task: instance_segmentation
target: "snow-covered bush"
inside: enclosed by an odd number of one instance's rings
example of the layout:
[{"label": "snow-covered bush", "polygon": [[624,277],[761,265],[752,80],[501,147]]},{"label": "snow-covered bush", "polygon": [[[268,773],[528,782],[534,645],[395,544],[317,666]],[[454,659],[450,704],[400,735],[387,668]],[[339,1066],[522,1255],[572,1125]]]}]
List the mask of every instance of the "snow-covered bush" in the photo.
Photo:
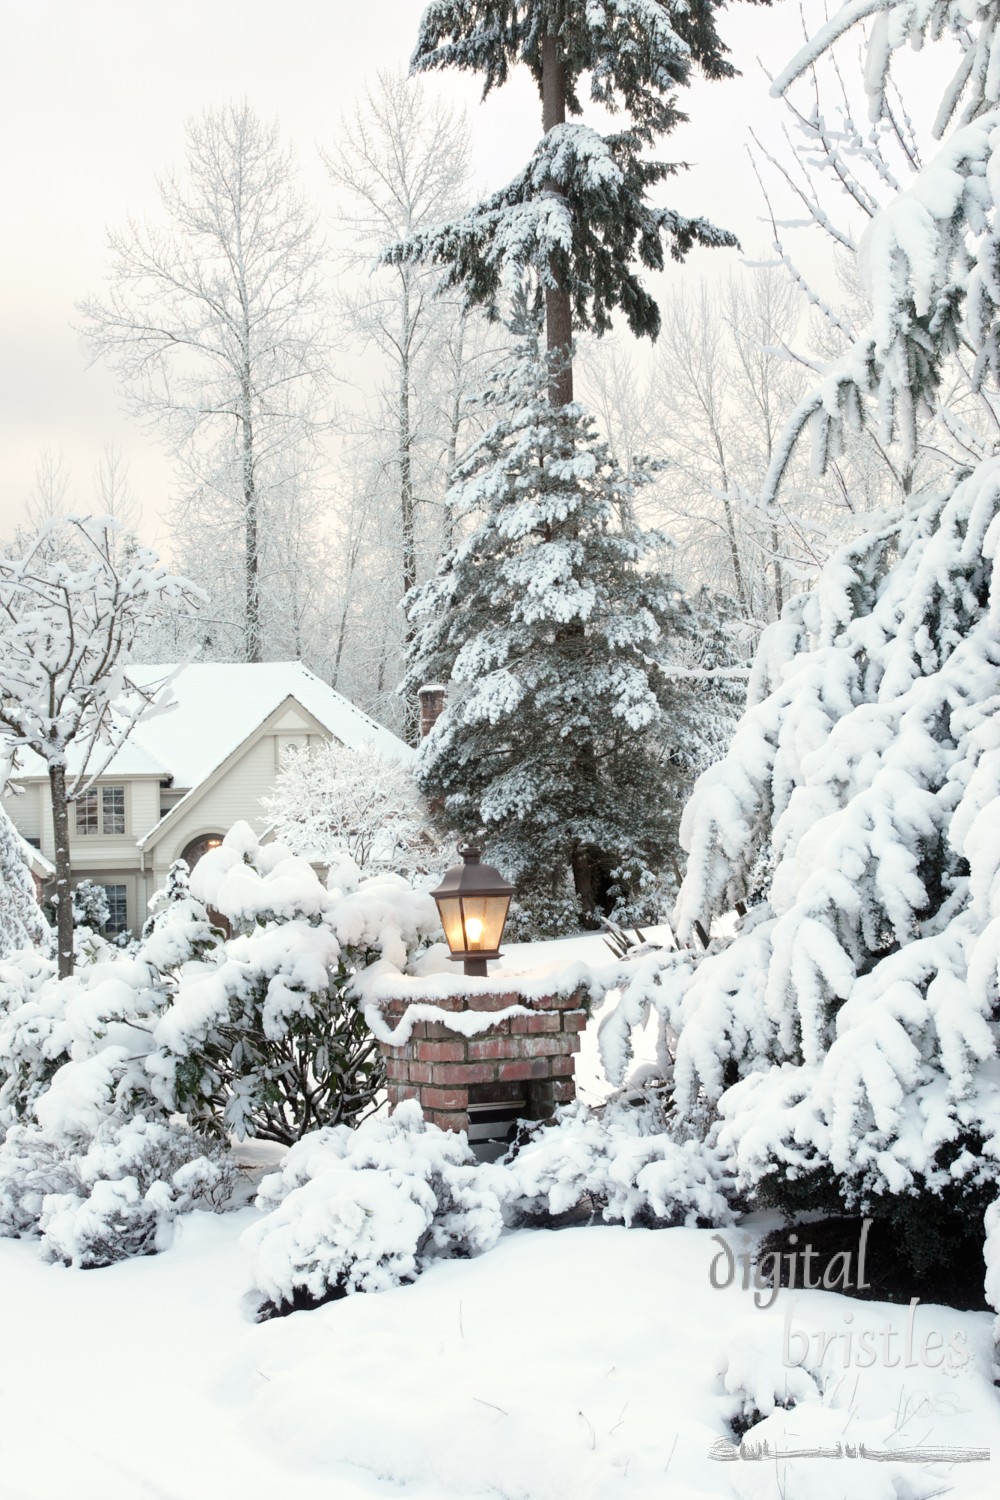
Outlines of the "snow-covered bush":
[{"label": "snow-covered bush", "polygon": [[33,947],[47,949],[51,941],[51,934],[38,904],[33,878],[27,863],[27,848],[4,809],[0,806],[0,960],[17,950]]},{"label": "snow-covered bush", "polygon": [[779,1409],[789,1409],[807,1402],[820,1402],[820,1388],[814,1375],[802,1366],[783,1359],[775,1348],[774,1327],[770,1320],[751,1316],[738,1321],[728,1330],[725,1345],[718,1353],[719,1376],[724,1392],[732,1399],[730,1421],[734,1435],[738,1440],[753,1426]]},{"label": "snow-covered bush", "polygon": [[110,908],[106,888],[91,879],[85,879],[78,882],[71,894],[73,921],[75,928],[86,927],[95,932],[101,932],[108,922],[110,915]]},{"label": "snow-covered bush", "polygon": [[[900,496],[900,512],[829,560],[812,594],[792,601],[762,639],[743,719],[727,758],[703,776],[686,811],[681,839],[691,855],[676,914],[682,941],[750,898],[758,856],[770,847],[774,870],[762,899],[669,997],[670,1018],[678,1034],[674,1088],[682,1109],[708,1099],[722,1116],[718,1142],[734,1159],[744,1184],[785,1208],[873,1213],[893,1227],[899,1258],[916,1273],[969,1253],[1000,1180],[1000,836],[1000,467],[992,435],[984,457],[972,439],[943,494]],[[997,288],[1000,72],[977,61],[996,53],[998,14],[988,7],[914,8],[886,0],[870,35],[867,75],[874,120],[886,114],[887,70],[904,41],[956,39],[964,56],[937,119],[943,133],[957,110],[956,127],[935,155],[870,223],[861,255],[873,317],[795,414],[767,482],[772,494],[795,436],[809,427],[820,467],[839,452],[845,430],[877,422],[903,473],[912,465],[923,422],[945,413],[947,362],[961,349],[977,389],[994,390],[998,371]],[[782,88],[862,15],[846,4],[785,72]]]},{"label": "snow-covered bush", "polygon": [[[40,1096],[55,1088],[57,1100],[76,1099],[95,1125],[101,1114],[124,1110],[185,1111],[200,1128],[291,1141],[311,1128],[357,1117],[369,1108],[384,1076],[381,1057],[352,992],[354,974],[372,962],[402,967],[437,925],[434,903],[397,876],[366,880],[346,896],[325,889],[310,866],[278,845],[261,846],[244,823],[199,862],[191,887],[179,866],[158,898],[134,955],[111,951],[62,982],[31,954],[0,968],[0,1107],[9,1119],[31,1119]],[[234,934],[227,942],[208,917],[209,905],[228,919]]]},{"label": "snow-covered bush", "polygon": [[1000,1381],[1000,1199],[996,1199],[986,1211],[984,1223],[986,1237],[984,1249],[984,1256],[986,1268],[985,1285],[986,1301],[999,1314],[994,1323],[994,1341],[996,1348],[994,1379]]},{"label": "snow-covered bush", "polygon": [[117,955],[76,970],[68,979],[57,979],[50,964],[24,976],[24,987],[6,986],[0,974],[0,1000],[7,995],[0,1019],[0,1069],[4,1076],[0,1091],[0,1118],[29,1119],[36,1113],[39,1102],[58,1083],[57,1098],[69,1101],[74,1114],[85,1113],[93,1126],[103,1114],[119,1109],[155,1107],[145,1061],[153,1046],[152,1026],[169,1001],[169,981],[146,958]]},{"label": "snow-covered bush", "polygon": [[23,1112],[37,1092],[46,1087],[58,1063],[46,1055],[45,1045],[51,1029],[51,1018],[44,1008],[39,1012],[36,1004],[39,993],[50,984],[56,973],[55,963],[36,949],[22,949],[0,963],[0,1128]]},{"label": "snow-covered bush", "polygon": [[722,1156],[694,1135],[674,1131],[655,1098],[622,1096],[611,1100],[601,1111],[592,1111],[579,1101],[557,1111],[554,1122],[527,1128],[527,1138],[516,1144],[503,1165],[505,1205],[516,1219],[562,1214],[588,1198],[607,1221],[646,1226],[729,1224],[734,1221],[732,1176]]},{"label": "snow-covered bush", "polygon": [[228,1156],[180,1125],[147,1119],[141,1112],[128,1117],[103,1117],[94,1133],[39,1126],[13,1125],[0,1148],[0,1234],[14,1237],[39,1232],[43,1257],[85,1268],[103,1266],[134,1255],[154,1253],[169,1244],[170,1226],[177,1215],[198,1206],[223,1207],[236,1183],[236,1170]]},{"label": "snow-covered bush", "polygon": [[237,824],[219,847],[203,855],[191,877],[192,896],[227,917],[235,934],[205,962],[187,967],[171,1004],[155,1027],[156,1054],[148,1065],[163,1104],[183,1110],[199,1127],[289,1143],[319,1126],[358,1119],[370,1109],[384,1078],[384,1061],[353,994],[352,981],[357,970],[382,959],[401,968],[438,924],[433,901],[397,876],[373,877],[345,896],[324,888],[309,865],[278,844],[260,845],[247,824]]},{"label": "snow-covered bush", "polygon": [[313,862],[332,865],[346,854],[364,874],[392,872],[408,876],[439,872],[448,861],[448,853],[433,834],[410,767],[367,743],[352,749],[331,740],[319,746],[306,748],[291,746],[284,752],[273,792],[262,799],[262,805],[273,820],[275,837],[293,853]]},{"label": "snow-covered bush", "polygon": [[492,1247],[502,1228],[502,1212],[489,1169],[477,1164],[464,1136],[426,1124],[415,1101],[403,1103],[390,1119],[369,1120],[353,1131],[341,1126],[315,1132],[292,1147],[280,1171],[263,1180],[257,1204],[270,1213],[243,1236],[253,1256],[255,1284],[275,1311],[348,1293],[380,1290],[413,1280],[432,1256],[474,1255]]}]

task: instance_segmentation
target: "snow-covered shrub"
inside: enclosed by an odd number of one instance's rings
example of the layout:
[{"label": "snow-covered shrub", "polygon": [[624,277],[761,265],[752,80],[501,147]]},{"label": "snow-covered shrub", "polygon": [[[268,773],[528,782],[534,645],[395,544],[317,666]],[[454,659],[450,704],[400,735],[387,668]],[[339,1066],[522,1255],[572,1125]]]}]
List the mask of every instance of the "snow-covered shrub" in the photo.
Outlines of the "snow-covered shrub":
[{"label": "snow-covered shrub", "polygon": [[155,1027],[156,1055],[148,1065],[163,1104],[183,1110],[199,1127],[289,1143],[319,1126],[357,1119],[369,1111],[385,1077],[382,1056],[356,1001],[352,982],[358,970],[381,960],[402,968],[438,923],[432,899],[397,876],[372,877],[346,896],[325,888],[309,865],[278,844],[260,845],[247,824],[237,824],[218,848],[203,855],[191,877],[191,895],[229,919],[234,935],[204,963],[187,966],[171,1004]]},{"label": "snow-covered shrub", "polygon": [[191,895],[189,866],[183,858],[171,863],[164,886],[153,894],[148,904],[149,914],[141,930],[142,954],[162,972],[178,971],[185,962],[204,957],[217,947],[225,934],[212,921],[205,906]]},{"label": "snow-covered shrub", "polygon": [[1000,1066],[995,1035],[1000,957],[1000,671],[995,646],[998,610],[993,559],[1000,536],[1000,462],[991,461],[957,486],[949,497],[911,502],[902,519],[834,556],[814,592],[764,635],[750,708],[726,760],[704,777],[688,809],[683,834],[692,854],[677,913],[682,934],[743,898],[756,848],[770,841],[775,873],[765,901],[752,909],[728,946],[702,960],[675,1010],[678,1098],[686,1106],[705,1094],[723,1115],[722,1139],[748,1185],[785,1207],[873,1211],[896,1223],[901,1252],[916,1269],[949,1260],[949,1239],[980,1223],[1000,1177]]},{"label": "snow-covered shrub", "polygon": [[106,888],[91,879],[82,879],[73,889],[71,895],[74,928],[86,927],[95,932],[101,932],[108,922],[110,915],[110,908]]},{"label": "snow-covered shrub", "polygon": [[820,1388],[813,1374],[801,1365],[789,1363],[779,1356],[772,1320],[751,1316],[740,1320],[728,1330],[725,1345],[718,1353],[719,1378],[725,1393],[732,1398],[730,1421],[734,1437],[741,1438],[750,1428],[779,1409],[789,1409],[806,1402],[821,1401]]},{"label": "snow-covered shrub", "polygon": [[44,1014],[35,1013],[34,1020],[25,1027],[13,1018],[33,1014],[24,1008],[34,1005],[39,994],[56,975],[56,964],[36,949],[22,949],[0,963],[0,1128],[23,1112],[34,1095],[47,1085],[58,1064],[45,1056],[44,1043],[50,1031],[50,1019]]},{"label": "snow-covered shrub", "polygon": [[[28,977],[18,1002],[5,1004],[0,1019],[0,1068],[4,1076],[0,1091],[0,1117],[29,1120],[58,1079],[57,1100],[66,1100],[72,1112],[84,1111],[93,1126],[105,1112],[155,1104],[144,1062],[153,1046],[152,1027],[169,1000],[166,978],[143,958],[122,956],[110,951],[115,956],[76,970],[68,979],[57,979],[50,964]],[[0,974],[0,1001],[15,997],[17,986],[5,987]]]},{"label": "snow-covered shrub", "polygon": [[243,1242],[253,1254],[255,1284],[275,1311],[358,1291],[376,1291],[413,1280],[432,1256],[474,1255],[492,1247],[502,1229],[502,1213],[490,1170],[477,1164],[464,1136],[425,1123],[417,1103],[409,1100],[388,1119],[369,1120],[353,1131],[341,1125],[316,1132],[293,1145],[280,1171],[263,1180],[257,1202],[268,1216],[245,1233]]},{"label": "snow-covered shrub", "polygon": [[51,934],[37,901],[34,883],[27,861],[27,848],[4,809],[0,806],[0,960],[18,950],[33,947],[47,949],[51,941]]},{"label": "snow-covered shrub", "polygon": [[313,862],[333,865],[346,854],[364,874],[392,872],[412,877],[442,871],[450,856],[433,833],[410,767],[368,743],[351,748],[330,740],[320,746],[305,748],[291,746],[284,752],[273,792],[262,799],[262,805],[273,821],[275,837],[293,853]]},{"label": "snow-covered shrub", "polygon": [[996,1199],[987,1209],[984,1222],[985,1234],[984,1256],[986,1268],[985,1285],[986,1301],[999,1314],[994,1323],[994,1340],[996,1351],[994,1378],[1000,1380],[1000,1199]]},{"label": "snow-covered shrub", "polygon": [[509,1210],[517,1219],[561,1214],[588,1198],[608,1221],[650,1226],[727,1224],[734,1221],[732,1176],[720,1154],[694,1135],[671,1129],[672,1123],[652,1096],[624,1096],[610,1100],[601,1111],[591,1110],[578,1101],[557,1111],[554,1122],[528,1127],[526,1139],[517,1142],[500,1169],[505,1175],[504,1197]]},{"label": "snow-covered shrub", "polygon": [[18,1236],[39,1232],[43,1257],[86,1268],[104,1266],[133,1255],[154,1253],[169,1244],[170,1226],[177,1215],[198,1206],[223,1207],[235,1187],[236,1170],[227,1156],[184,1127],[138,1115],[102,1118],[93,1134],[39,1126],[13,1125],[0,1149],[0,1234]]}]

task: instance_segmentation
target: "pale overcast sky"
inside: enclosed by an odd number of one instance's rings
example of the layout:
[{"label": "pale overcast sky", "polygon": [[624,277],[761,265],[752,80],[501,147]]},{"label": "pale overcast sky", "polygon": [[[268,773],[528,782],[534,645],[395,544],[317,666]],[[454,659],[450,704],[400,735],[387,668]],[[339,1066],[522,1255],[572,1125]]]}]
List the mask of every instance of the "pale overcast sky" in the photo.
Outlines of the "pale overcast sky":
[{"label": "pale overcast sky", "polygon": [[[111,438],[123,447],[152,536],[170,485],[170,470],[155,439],[141,433],[124,414],[106,370],[90,367],[71,327],[78,298],[101,291],[106,268],[105,228],[154,208],[156,175],[183,164],[183,122],[206,107],[244,96],[265,119],[277,116],[301,163],[304,187],[324,217],[331,199],[316,148],[333,143],[339,117],[378,68],[407,66],[423,0],[287,0],[172,0],[168,7],[148,0],[0,0],[4,39],[0,87],[0,124],[5,153],[4,223],[0,241],[0,533],[19,517],[42,447],[63,447],[74,472],[77,500],[83,507],[103,445]],[[663,142],[664,158],[690,161],[694,168],[671,185],[670,201],[682,211],[703,213],[740,234],[749,255],[759,255],[768,245],[744,147],[749,117],[770,133],[780,126],[781,105],[769,100],[756,55],[776,71],[797,44],[798,6],[782,0],[771,10],[737,4],[721,18],[720,29],[745,77],[734,83],[695,86],[684,97],[692,121]],[[473,131],[476,176],[481,187],[497,187],[522,164],[539,134],[537,96],[525,76],[480,107],[474,78],[438,75],[447,97],[468,104]],[[722,269],[732,252],[700,256]]]}]

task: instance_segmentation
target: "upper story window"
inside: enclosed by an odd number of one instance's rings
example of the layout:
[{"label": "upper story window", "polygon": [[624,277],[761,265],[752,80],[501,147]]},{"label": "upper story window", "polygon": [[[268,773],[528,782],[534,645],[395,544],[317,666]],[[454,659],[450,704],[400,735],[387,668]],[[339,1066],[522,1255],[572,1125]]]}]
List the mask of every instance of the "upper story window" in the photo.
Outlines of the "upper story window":
[{"label": "upper story window", "polygon": [[125,786],[104,786],[91,789],[76,801],[76,831],[78,835],[122,835],[126,832],[125,821]]}]

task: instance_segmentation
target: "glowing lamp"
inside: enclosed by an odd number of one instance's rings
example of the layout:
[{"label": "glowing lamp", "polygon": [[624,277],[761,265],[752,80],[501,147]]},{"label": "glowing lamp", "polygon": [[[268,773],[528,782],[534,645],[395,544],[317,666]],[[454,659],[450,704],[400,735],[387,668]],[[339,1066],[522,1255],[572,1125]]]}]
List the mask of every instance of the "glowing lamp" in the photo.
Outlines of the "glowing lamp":
[{"label": "glowing lamp", "polygon": [[507,883],[493,867],[481,863],[479,849],[464,846],[460,851],[464,863],[446,872],[439,887],[432,893],[437,905],[452,960],[463,962],[465,975],[483,977],[487,976],[487,961],[500,958],[499,946],[514,887]]}]

